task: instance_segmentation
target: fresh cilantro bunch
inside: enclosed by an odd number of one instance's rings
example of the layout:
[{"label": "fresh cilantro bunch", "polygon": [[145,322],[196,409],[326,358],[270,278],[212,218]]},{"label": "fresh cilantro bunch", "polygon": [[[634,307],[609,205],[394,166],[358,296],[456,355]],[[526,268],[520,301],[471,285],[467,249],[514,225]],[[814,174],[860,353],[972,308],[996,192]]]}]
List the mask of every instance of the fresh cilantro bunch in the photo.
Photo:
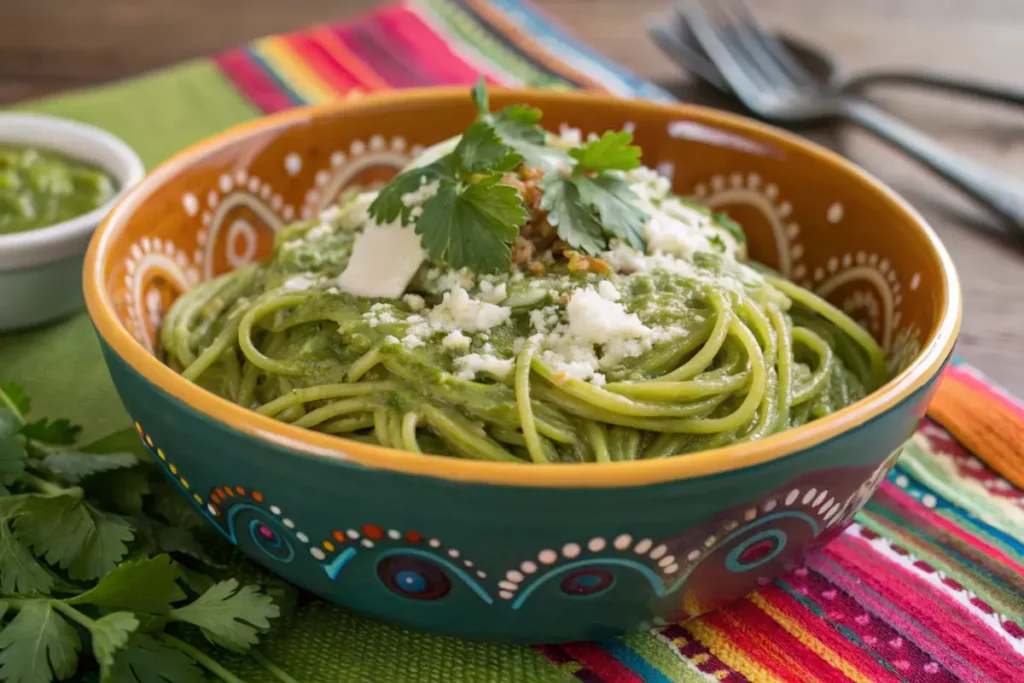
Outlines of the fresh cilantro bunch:
[{"label": "fresh cilantro bunch", "polygon": [[[518,188],[501,182],[504,175],[524,165],[544,170],[541,205],[561,239],[577,250],[592,255],[607,249],[609,239],[618,238],[643,251],[642,227],[648,217],[636,205],[637,197],[621,174],[640,166],[640,148],[632,145],[631,133],[607,131],[602,137],[567,152],[546,144],[547,134],[539,125],[542,111],[519,103],[491,113],[485,84],[482,79],[470,92],[479,116],[465,132],[454,150],[431,164],[402,173],[382,189],[368,210],[378,224],[400,220],[402,225],[413,224],[431,258],[455,268],[467,267],[478,273],[507,271],[511,263],[511,247],[520,229],[531,217]],[[436,182],[436,192],[420,206],[403,199]]]},{"label": "fresh cilantro bunch", "polygon": [[[198,683],[206,680],[205,671],[228,683],[244,683],[210,655],[214,645],[235,652],[247,652],[283,683],[296,683],[252,648],[281,609],[268,592],[223,576],[224,566],[214,561],[192,533],[205,524],[163,478],[158,469],[135,455],[140,443],[131,429],[82,447],[74,446],[81,429],[67,420],[29,419],[31,400],[17,385],[0,383],[0,673],[0,680],[12,683],[46,683],[93,670],[101,683]],[[208,644],[198,647],[197,628]]]},{"label": "fresh cilantro bunch", "polygon": [[[423,246],[434,259],[446,262],[454,268],[467,267],[480,273],[507,270],[511,261],[511,245],[529,216],[518,189],[501,182],[503,175],[517,168],[523,161],[523,156],[504,143],[496,128],[488,121],[479,119],[467,129],[453,152],[424,167],[401,174],[382,189],[369,208],[370,214],[380,223],[392,222],[400,218],[403,226],[412,222],[416,208],[415,230],[421,237]],[[417,192],[423,185],[437,183],[436,193],[419,207],[410,206],[402,199],[405,195]]]},{"label": "fresh cilantro bunch", "polygon": [[543,195],[541,205],[548,212],[548,221],[556,227],[560,238],[585,254],[595,254],[607,249],[609,238],[618,238],[639,251],[644,251],[643,226],[648,216],[636,206],[638,198],[620,173],[640,167],[641,148],[631,145],[633,137],[628,131],[608,131],[602,136],[568,152],[576,164],[570,169],[556,168],[548,172],[543,179]]}]

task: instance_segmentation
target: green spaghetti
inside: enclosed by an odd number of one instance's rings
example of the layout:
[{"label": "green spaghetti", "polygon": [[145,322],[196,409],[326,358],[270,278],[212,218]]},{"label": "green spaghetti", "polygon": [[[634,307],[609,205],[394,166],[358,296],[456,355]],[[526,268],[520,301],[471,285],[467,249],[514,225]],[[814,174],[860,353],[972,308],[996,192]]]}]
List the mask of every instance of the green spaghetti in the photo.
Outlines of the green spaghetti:
[{"label": "green spaghetti", "polygon": [[273,258],[205,282],[182,295],[168,311],[159,340],[165,361],[188,379],[240,405],[299,427],[412,452],[503,462],[611,462],[668,457],[758,439],[813,421],[862,398],[886,380],[882,352],[871,336],[837,308],[769,270],[746,261],[744,235],[731,220],[674,194],[667,179],[639,164],[640,151],[624,131],[586,139],[573,129],[548,134],[536,126],[541,112],[521,105],[491,113],[482,86],[472,91],[481,116],[463,135],[434,147],[380,191],[351,194],[316,220],[297,223],[278,232]]}]

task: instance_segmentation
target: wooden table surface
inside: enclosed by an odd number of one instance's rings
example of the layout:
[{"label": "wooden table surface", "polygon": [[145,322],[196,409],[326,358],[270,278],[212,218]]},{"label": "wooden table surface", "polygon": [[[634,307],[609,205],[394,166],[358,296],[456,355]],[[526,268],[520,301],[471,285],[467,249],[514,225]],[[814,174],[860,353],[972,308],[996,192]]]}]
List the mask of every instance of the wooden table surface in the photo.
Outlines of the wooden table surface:
[{"label": "wooden table surface", "polygon": [[[215,51],[261,35],[337,19],[373,6],[372,0],[152,0],[0,0],[0,104],[110,80]],[[828,47],[851,71],[881,66],[920,67],[1006,82],[1024,88],[1024,2],[1015,0],[751,0],[759,12],[770,24]],[[1012,242],[992,219],[913,163],[859,131],[837,127],[808,134],[832,146],[891,184],[929,218],[951,251],[963,278],[965,317],[959,352],[1008,388],[1024,395],[1024,249]],[[551,15],[612,58],[689,99],[731,106],[700,88],[658,52],[645,35],[645,21],[669,8],[665,0],[536,0]],[[873,92],[880,102],[951,146],[1008,175],[1024,176],[1024,112],[890,89]]]}]

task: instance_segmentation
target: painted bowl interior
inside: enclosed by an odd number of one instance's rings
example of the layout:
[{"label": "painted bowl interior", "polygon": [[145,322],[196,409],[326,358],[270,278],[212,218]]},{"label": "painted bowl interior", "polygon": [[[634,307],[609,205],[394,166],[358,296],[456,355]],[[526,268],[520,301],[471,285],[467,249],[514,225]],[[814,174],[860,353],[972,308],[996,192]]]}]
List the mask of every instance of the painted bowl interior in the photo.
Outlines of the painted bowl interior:
[{"label": "painted bowl interior", "polygon": [[[745,227],[752,256],[827,298],[861,322],[882,343],[894,378],[881,392],[809,428],[694,456],[619,465],[517,466],[417,456],[310,433],[263,419],[189,384],[152,357],[162,315],[177,296],[199,281],[269,256],[275,231],[295,219],[314,217],[349,187],[382,184],[424,147],[462,131],[474,116],[464,88],[393,93],[321,108],[291,111],[235,129],[180,154],[152,174],[117,207],[92,243],[86,265],[86,298],[116,384],[152,451],[208,520],[260,561],[309,590],[368,614],[445,633],[531,642],[601,637],[663,619],[686,618],[733,600],[798,561],[800,553],[836,534],[880,483],[922,413],[959,328],[959,289],[949,257],[920,217],[889,190],[839,157],[777,130],[705,108],[625,101],[602,95],[537,91],[491,93],[495,107],[523,101],[542,107],[549,128],[566,124],[590,133],[632,126],[646,164],[672,176],[675,190],[726,212]],[[512,607],[520,621],[468,608],[440,615],[426,601],[394,602],[403,581],[418,581],[442,599],[458,583],[475,586],[469,600]],[[562,610],[559,603],[525,597],[534,589],[572,597],[576,610]],[[558,581],[526,587],[549,564]],[[232,511],[258,519],[239,532]],[[268,553],[266,544],[289,549],[287,561]],[[417,562],[391,548],[403,544],[415,548]],[[586,555],[628,555],[585,564]],[[420,566],[427,555],[437,561],[430,570]],[[391,597],[376,599],[381,581]]]},{"label": "painted bowl interior", "polygon": [[[837,304],[865,326],[882,343],[893,371],[907,365],[936,332],[947,311],[948,274],[931,241],[905,205],[882,193],[872,180],[839,171],[834,161],[766,136],[750,135],[758,127],[734,117],[695,107],[644,106],[591,95],[601,106],[588,106],[587,97],[560,93],[494,93],[495,106],[524,99],[543,107],[547,127],[577,126],[587,133],[632,126],[645,164],[673,175],[674,189],[728,213],[746,229],[751,256]],[[473,115],[462,91],[446,97],[412,96],[345,108],[314,110],[270,119],[215,140],[176,171],[127,217],[122,216],[102,256],[103,286],[115,306],[117,317],[137,341],[152,351],[162,313],[177,295],[197,282],[270,256],[275,230],[293,220],[312,217],[333,203],[346,188],[379,186],[426,146],[462,131]]]}]

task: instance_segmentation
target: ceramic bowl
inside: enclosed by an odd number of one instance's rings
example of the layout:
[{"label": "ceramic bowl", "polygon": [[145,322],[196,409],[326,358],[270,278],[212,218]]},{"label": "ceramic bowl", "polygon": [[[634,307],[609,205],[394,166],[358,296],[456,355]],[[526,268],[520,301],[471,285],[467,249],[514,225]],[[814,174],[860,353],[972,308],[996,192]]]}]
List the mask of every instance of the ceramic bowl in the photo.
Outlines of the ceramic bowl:
[{"label": "ceramic bowl", "polygon": [[[93,232],[117,200],[116,195],[110,202],[88,213],[54,225],[21,233],[0,235],[0,333],[37,325],[70,314],[82,307],[81,283],[83,258]],[[48,149],[102,168],[112,176],[121,195],[142,178],[146,172],[141,160],[129,146],[114,136],[93,126],[45,115],[13,113],[0,113],[0,144],[30,145]]]},{"label": "ceramic bowl", "polygon": [[879,338],[895,378],[868,398],[819,421],[761,441],[656,461],[603,464],[515,465],[426,456],[356,443],[281,424],[207,393],[163,365],[152,352],[161,317],[173,299],[198,281],[269,256],[274,231],[294,219],[315,216],[348,186],[383,182],[424,146],[462,131],[474,114],[462,88],[392,93],[314,109],[296,110],[243,126],[186,150],[156,170],[118,205],[95,236],[86,261],[86,299],[117,388],[153,456],[206,519],[252,558],[313,593],[365,614],[411,627],[466,637],[537,643],[600,638],[657,623],[684,620],[734,600],[800,562],[802,555],[838,534],[882,481],[920,418],[951,353],[960,318],[960,293],[950,257],[921,217],[891,191],[844,159],[792,135],[731,115],[694,106],[668,106],[596,95],[538,91],[493,92],[495,106],[524,101],[543,108],[547,125],[569,124],[594,133],[631,124],[648,164],[674,176],[675,189],[728,212],[746,227],[752,254],[849,311]]}]

